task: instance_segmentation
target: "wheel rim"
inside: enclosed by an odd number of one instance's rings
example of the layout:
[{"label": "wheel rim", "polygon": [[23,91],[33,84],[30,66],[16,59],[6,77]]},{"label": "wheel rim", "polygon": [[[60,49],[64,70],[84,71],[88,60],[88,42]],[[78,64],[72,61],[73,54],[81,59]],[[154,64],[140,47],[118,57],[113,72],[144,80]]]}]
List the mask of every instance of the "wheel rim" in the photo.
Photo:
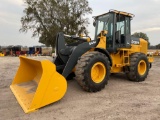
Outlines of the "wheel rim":
[{"label": "wheel rim", "polygon": [[96,83],[98,83],[102,82],[105,77],[106,73],[106,69],[103,63],[99,62],[98,62],[94,64],[91,69],[91,76],[92,80]]},{"label": "wheel rim", "polygon": [[144,75],[146,71],[146,62],[143,60],[141,60],[138,65],[138,72],[140,75]]}]

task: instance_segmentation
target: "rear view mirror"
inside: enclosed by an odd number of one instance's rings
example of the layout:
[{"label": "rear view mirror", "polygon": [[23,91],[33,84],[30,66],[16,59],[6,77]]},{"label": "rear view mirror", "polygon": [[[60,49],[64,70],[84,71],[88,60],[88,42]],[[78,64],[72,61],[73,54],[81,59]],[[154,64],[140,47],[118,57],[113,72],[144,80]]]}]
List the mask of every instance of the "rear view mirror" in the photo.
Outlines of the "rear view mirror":
[{"label": "rear view mirror", "polygon": [[96,26],[96,22],[94,20],[93,24],[94,28]]}]

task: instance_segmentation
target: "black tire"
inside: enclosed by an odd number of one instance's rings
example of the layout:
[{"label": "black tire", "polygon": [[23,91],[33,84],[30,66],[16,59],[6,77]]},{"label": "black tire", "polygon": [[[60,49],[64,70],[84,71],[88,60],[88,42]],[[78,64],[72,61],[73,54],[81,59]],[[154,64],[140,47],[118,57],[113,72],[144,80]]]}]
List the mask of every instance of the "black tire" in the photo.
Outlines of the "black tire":
[{"label": "black tire", "polygon": [[[133,81],[138,82],[144,81],[147,77],[149,69],[149,63],[146,55],[142,53],[135,53],[130,56],[130,60],[129,73],[126,74],[129,80]],[[140,65],[140,67],[142,62],[142,66],[147,65],[145,66],[147,67],[142,68],[142,73],[140,73],[138,69],[138,65]]]},{"label": "black tire", "polygon": [[[90,92],[95,92],[99,91],[105,87],[105,86],[108,82],[110,71],[110,64],[107,57],[103,54],[99,52],[95,51],[91,52],[89,52],[82,56],[81,57],[78,61],[77,65],[76,66],[76,72],[75,70],[76,79],[79,84],[82,88],[84,90]],[[98,83],[93,80],[92,81],[91,71],[92,67],[96,64],[98,64],[98,63],[102,64],[103,68],[105,68],[102,72],[98,72],[101,73],[104,75],[100,81],[99,83],[98,81]],[[97,67],[100,69],[99,67],[102,67],[100,66]],[[103,73],[103,71],[105,71],[104,74]]]}]

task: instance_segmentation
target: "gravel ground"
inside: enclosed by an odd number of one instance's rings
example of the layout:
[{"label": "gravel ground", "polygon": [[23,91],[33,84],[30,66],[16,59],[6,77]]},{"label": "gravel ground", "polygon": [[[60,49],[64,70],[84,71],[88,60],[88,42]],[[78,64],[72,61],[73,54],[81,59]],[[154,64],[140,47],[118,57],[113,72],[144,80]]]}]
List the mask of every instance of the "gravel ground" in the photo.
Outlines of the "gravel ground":
[{"label": "gravel ground", "polygon": [[[82,90],[75,80],[68,81],[68,87],[67,92],[63,98],[63,99],[57,102],[44,107],[36,111],[29,114],[25,114],[18,103],[11,91],[9,87],[16,72],[19,65],[19,61],[18,57],[0,57],[0,116],[0,120],[46,120],[105,120],[160,120],[160,58],[155,58],[155,60],[147,78],[146,81],[138,83],[129,81],[125,78],[127,77],[123,74],[117,74],[111,75],[108,85],[102,91],[95,93],[89,93]],[[52,57],[32,57],[32,58],[41,60],[46,59],[52,60]]]}]

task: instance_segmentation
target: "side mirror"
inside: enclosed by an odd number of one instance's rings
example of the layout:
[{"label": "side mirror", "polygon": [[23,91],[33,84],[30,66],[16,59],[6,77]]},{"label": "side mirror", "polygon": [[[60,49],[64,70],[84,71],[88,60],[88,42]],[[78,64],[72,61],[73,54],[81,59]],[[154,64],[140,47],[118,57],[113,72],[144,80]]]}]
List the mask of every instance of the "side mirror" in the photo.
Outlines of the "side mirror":
[{"label": "side mirror", "polygon": [[94,20],[93,24],[94,28],[96,26],[96,22]]},{"label": "side mirror", "polygon": [[115,35],[115,39],[116,43],[120,43],[121,41],[121,31],[119,30],[117,31],[116,31]]}]

